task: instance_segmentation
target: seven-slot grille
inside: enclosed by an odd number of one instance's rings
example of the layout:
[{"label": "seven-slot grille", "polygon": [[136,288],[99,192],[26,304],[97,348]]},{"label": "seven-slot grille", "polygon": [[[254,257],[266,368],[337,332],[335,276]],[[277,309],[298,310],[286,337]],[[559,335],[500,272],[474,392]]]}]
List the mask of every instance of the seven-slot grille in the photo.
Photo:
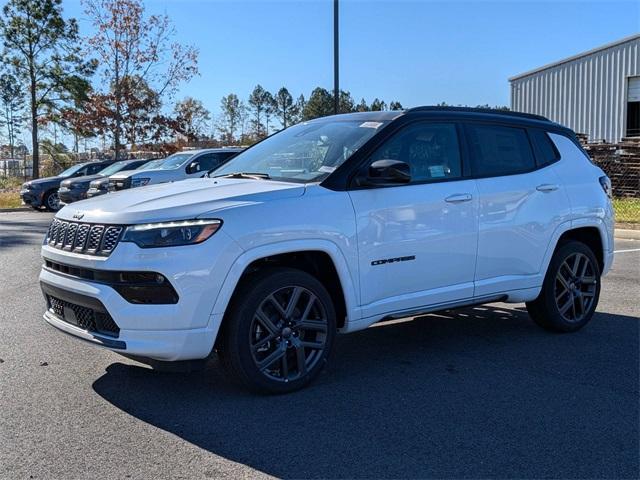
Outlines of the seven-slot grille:
[{"label": "seven-slot grille", "polygon": [[49,228],[47,235],[47,243],[53,247],[70,251],[95,255],[108,256],[116,246],[124,229],[122,226],[114,225],[91,224],[65,221],[54,218]]}]

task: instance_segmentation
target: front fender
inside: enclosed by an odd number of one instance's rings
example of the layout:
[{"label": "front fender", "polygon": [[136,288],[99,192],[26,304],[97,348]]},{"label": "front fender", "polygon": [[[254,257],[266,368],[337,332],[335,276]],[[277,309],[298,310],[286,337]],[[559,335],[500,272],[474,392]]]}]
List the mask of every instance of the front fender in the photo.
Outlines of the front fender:
[{"label": "front fender", "polygon": [[359,303],[356,285],[343,253],[335,243],[322,239],[306,239],[281,242],[260,246],[246,251],[237,258],[229,270],[217,297],[211,314],[214,319],[222,316],[226,310],[237,285],[242,275],[250,264],[255,261],[266,257],[293,252],[312,251],[320,251],[329,255],[334,264],[337,273],[339,277],[346,305],[347,317],[344,328],[348,330],[348,323],[359,320],[356,307]]}]

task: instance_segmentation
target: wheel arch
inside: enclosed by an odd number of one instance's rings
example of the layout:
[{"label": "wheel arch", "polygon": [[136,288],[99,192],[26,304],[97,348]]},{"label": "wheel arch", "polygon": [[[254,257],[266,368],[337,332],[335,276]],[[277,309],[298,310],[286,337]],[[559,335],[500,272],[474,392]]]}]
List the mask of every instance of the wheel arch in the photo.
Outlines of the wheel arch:
[{"label": "wheel arch", "polygon": [[572,240],[579,241],[585,244],[591,248],[597,258],[600,271],[604,274],[608,268],[607,261],[607,254],[612,249],[609,244],[606,226],[600,219],[580,219],[566,222],[558,226],[551,240],[544,259],[542,271],[545,275],[553,255],[558,248],[565,243]]},{"label": "wheel arch", "polygon": [[47,202],[49,194],[50,195],[58,192],[59,188],[59,186],[56,187],[51,187],[45,190],[41,198],[41,206],[48,208]]},{"label": "wheel arch", "polygon": [[333,300],[337,315],[337,321],[338,329],[346,326],[349,321],[356,320],[355,313],[358,300],[356,295],[357,289],[345,258],[337,246],[329,241],[310,242],[306,241],[294,241],[263,246],[244,252],[233,264],[224,282],[213,307],[212,314],[224,314],[240,283],[252,274],[261,269],[267,267],[283,266],[297,268],[316,276],[328,290]]}]

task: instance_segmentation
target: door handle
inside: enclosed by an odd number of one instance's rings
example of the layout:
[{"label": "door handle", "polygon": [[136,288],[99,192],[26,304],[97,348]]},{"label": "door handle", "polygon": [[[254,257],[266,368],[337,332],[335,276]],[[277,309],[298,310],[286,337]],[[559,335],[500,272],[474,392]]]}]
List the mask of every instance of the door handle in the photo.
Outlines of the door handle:
[{"label": "door handle", "polygon": [[560,187],[559,186],[555,184],[541,184],[536,187],[536,190],[543,192],[551,192],[556,190]]},{"label": "door handle", "polygon": [[458,203],[467,202],[472,200],[472,195],[467,193],[463,194],[455,194],[445,198],[445,201],[449,203]]}]

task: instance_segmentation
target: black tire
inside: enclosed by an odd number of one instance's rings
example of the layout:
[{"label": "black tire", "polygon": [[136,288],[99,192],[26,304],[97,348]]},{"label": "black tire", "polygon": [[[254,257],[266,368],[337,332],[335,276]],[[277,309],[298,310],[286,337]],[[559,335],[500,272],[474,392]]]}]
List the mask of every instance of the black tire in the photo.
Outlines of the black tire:
[{"label": "black tire", "polygon": [[577,241],[569,241],[558,246],[550,262],[539,297],[534,301],[526,303],[527,310],[534,321],[539,325],[547,330],[564,333],[577,331],[586,325],[591,319],[597,306],[601,285],[601,276],[598,262],[592,250],[586,245]]},{"label": "black tire", "polygon": [[46,193],[43,198],[43,206],[47,211],[52,212],[60,211],[60,207],[57,189],[54,190],[51,190]]},{"label": "black tire", "polygon": [[336,332],[336,314],[330,295],[320,281],[308,273],[290,268],[274,268],[259,272],[243,281],[235,293],[223,322],[218,352],[223,365],[231,377],[250,390],[261,393],[288,393],[306,386],[321,372],[330,357]]}]

